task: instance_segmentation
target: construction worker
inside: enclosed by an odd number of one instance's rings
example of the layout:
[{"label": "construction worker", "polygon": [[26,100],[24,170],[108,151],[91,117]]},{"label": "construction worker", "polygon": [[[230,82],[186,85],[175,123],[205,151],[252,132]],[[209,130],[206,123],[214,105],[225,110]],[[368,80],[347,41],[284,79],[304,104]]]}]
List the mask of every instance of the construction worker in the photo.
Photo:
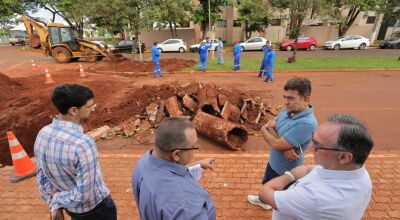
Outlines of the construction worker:
[{"label": "construction worker", "polygon": [[270,45],[270,41],[267,41],[264,49],[264,54],[260,69],[258,76],[259,77],[265,76],[266,74],[266,64],[269,64],[266,61],[268,55],[270,51],[269,47]]},{"label": "construction worker", "polygon": [[199,47],[199,53],[200,57],[198,66],[198,70],[202,70],[204,72],[206,71],[207,65],[207,60],[208,50],[212,47],[211,43],[208,43],[204,41],[202,41]]},{"label": "construction worker", "polygon": [[154,67],[154,78],[161,77],[163,76],[160,66],[160,52],[158,51],[157,44],[158,44],[156,40],[153,44],[152,50],[152,59]]},{"label": "construction worker", "polygon": [[271,51],[268,54],[265,63],[266,61],[266,77],[265,82],[269,82],[270,83],[274,81],[273,70],[275,61],[276,53],[273,45],[270,45],[269,50]]},{"label": "construction worker", "polygon": [[217,48],[218,62],[218,64],[223,64],[224,62],[224,60],[222,56],[223,44],[222,40],[221,39],[220,37],[219,40]]},{"label": "construction worker", "polygon": [[236,39],[235,44],[233,49],[234,63],[234,69],[235,71],[240,69],[240,61],[241,47],[239,42],[241,41],[238,39]]}]

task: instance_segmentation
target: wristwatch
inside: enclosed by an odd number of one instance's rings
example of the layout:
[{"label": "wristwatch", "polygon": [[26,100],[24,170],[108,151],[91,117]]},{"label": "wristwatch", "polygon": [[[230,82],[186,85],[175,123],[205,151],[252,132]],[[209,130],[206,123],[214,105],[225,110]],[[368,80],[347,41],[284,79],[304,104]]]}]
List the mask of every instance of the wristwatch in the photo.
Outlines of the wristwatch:
[{"label": "wristwatch", "polygon": [[290,171],[286,171],[283,173],[287,175],[291,178],[292,182],[295,182],[296,181],[294,176]]}]

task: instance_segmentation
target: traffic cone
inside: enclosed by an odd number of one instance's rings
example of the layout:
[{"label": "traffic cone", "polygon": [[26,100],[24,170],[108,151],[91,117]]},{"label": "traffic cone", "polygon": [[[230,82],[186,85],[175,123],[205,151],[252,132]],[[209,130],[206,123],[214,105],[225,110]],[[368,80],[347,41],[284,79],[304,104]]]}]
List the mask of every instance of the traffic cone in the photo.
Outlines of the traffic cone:
[{"label": "traffic cone", "polygon": [[88,76],[86,75],[83,68],[81,64],[79,64],[80,72],[79,78],[80,76],[80,78],[84,78]]},{"label": "traffic cone", "polygon": [[12,131],[8,132],[7,131],[7,136],[13,163],[14,170],[13,171],[10,178],[11,182],[15,183],[21,181],[30,177],[35,176],[36,172],[36,167],[24,150],[22,146],[16,138]]},{"label": "traffic cone", "polygon": [[51,75],[46,67],[45,72],[46,80],[45,84],[49,84],[54,83],[53,79],[52,79]]},{"label": "traffic cone", "polygon": [[39,70],[34,60],[32,59],[31,61],[32,71],[36,71]]}]

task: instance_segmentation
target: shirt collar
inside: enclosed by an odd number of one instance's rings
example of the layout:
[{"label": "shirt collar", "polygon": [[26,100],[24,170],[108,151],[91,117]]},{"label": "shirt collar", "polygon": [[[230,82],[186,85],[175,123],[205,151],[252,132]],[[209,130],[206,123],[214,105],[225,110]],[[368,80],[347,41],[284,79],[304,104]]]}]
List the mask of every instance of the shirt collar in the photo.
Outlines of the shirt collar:
[{"label": "shirt collar", "polygon": [[366,170],[364,166],[361,167],[361,168],[354,170],[346,171],[348,170],[333,170],[325,169],[321,166],[318,166],[314,168],[316,169],[316,170],[321,177],[325,179],[343,179],[347,180],[359,178],[366,174]]},{"label": "shirt collar", "polygon": [[156,166],[162,169],[167,170],[178,175],[183,176],[188,175],[188,169],[186,166],[168,161],[157,158],[152,155],[153,150],[149,150],[146,154],[147,154],[149,161],[155,165]]},{"label": "shirt collar", "polygon": [[309,114],[313,113],[313,108],[310,104],[309,107],[309,108],[293,116],[292,116],[290,112],[287,112],[287,117],[294,120],[295,119],[297,119],[305,116]]},{"label": "shirt collar", "polygon": [[83,133],[83,127],[79,124],[69,121],[59,119],[56,117],[54,117],[52,123],[54,125],[59,127],[70,128],[72,129],[80,132]]}]

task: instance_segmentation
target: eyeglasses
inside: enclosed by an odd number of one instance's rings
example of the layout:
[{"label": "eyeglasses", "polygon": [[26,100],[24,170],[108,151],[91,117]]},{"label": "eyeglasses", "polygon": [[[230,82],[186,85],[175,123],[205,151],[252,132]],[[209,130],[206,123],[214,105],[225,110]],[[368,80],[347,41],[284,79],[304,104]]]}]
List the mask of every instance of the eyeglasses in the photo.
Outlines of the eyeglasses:
[{"label": "eyeglasses", "polygon": [[291,102],[295,100],[295,97],[289,96],[287,96],[283,95],[284,102],[285,101]]},{"label": "eyeglasses", "polygon": [[192,147],[194,148],[179,148],[171,149],[170,152],[172,152],[176,150],[187,151],[194,150],[198,150],[201,148],[197,147]]},{"label": "eyeglasses", "polygon": [[311,139],[314,149],[316,150],[314,151],[323,150],[333,151],[342,152],[346,152],[348,151],[336,148],[327,148],[322,146],[318,141],[313,138],[312,137],[312,141]]}]

